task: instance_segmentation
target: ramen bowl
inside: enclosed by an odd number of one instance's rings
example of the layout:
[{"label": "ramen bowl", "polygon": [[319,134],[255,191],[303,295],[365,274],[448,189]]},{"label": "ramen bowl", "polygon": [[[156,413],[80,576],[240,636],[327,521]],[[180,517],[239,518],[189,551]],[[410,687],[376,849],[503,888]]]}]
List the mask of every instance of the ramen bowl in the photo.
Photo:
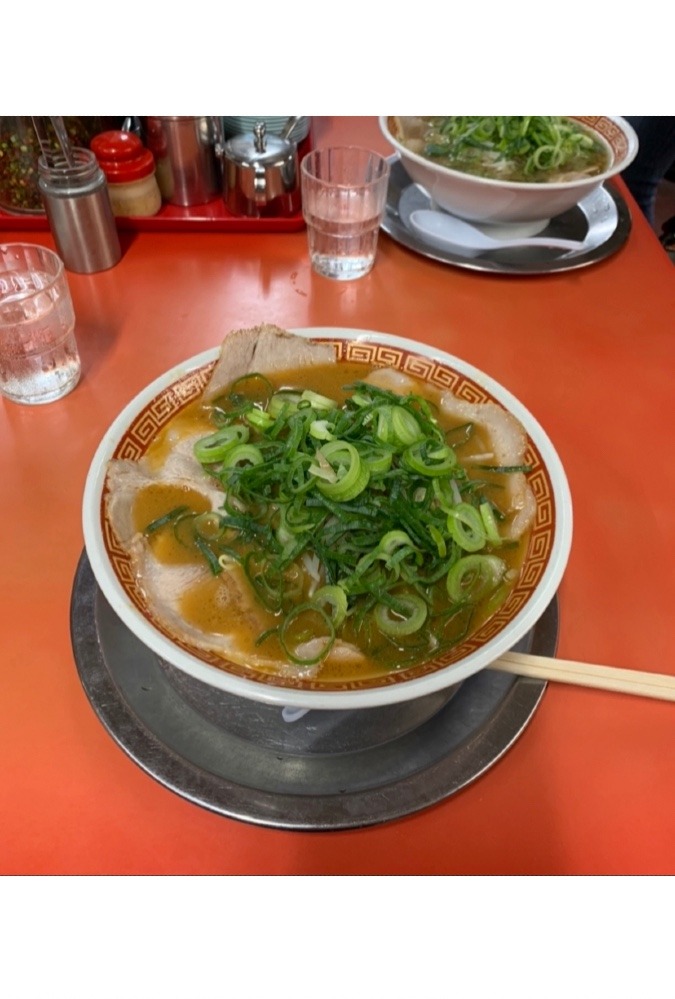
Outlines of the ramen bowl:
[{"label": "ramen bowl", "polygon": [[474,222],[499,237],[498,228],[505,228],[508,235],[533,235],[543,230],[552,218],[572,208],[608,180],[623,171],[634,159],[638,149],[638,139],[630,124],[622,117],[597,116],[569,116],[592,133],[607,150],[607,166],[602,172],[593,176],[556,182],[529,182],[500,180],[465,173],[433,161],[408,148],[402,141],[404,122],[414,122],[420,119],[401,119],[391,116],[380,116],[379,121],[382,134],[398,153],[403,167],[413,182],[424,188],[435,206],[459,217]]},{"label": "ramen bowl", "polygon": [[305,710],[346,710],[387,706],[445,691],[486,667],[531,631],[555,595],[566,566],[572,536],[572,512],[569,490],[562,465],[546,433],[523,405],[491,377],[455,357],[421,343],[374,331],[331,328],[314,328],[293,331],[314,342],[331,345],[337,365],[346,364],[352,378],[355,364],[364,366],[364,374],[373,368],[389,367],[439,390],[446,390],[467,403],[495,402],[518,419],[525,430],[528,481],[537,503],[519,579],[500,608],[465,639],[433,660],[357,680],[322,682],[316,678],[265,673],[240,662],[234,663],[171,635],[149,607],[126,552],[108,519],[106,499],[108,463],[114,459],[140,460],[169,421],[202,394],[219,355],[218,348],[202,353],[159,377],[127,405],[106,432],[94,456],[86,480],[83,501],[83,527],[86,551],[98,587],[116,615],[137,638],[173,668],[215,690],[262,703]]}]

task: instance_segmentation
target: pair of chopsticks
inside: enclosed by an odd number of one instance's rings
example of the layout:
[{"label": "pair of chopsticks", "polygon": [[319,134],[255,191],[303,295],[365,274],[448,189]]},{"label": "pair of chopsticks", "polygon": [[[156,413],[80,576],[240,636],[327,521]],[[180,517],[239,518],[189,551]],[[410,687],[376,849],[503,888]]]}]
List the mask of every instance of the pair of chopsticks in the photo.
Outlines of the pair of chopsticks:
[{"label": "pair of chopsticks", "polygon": [[516,675],[549,681],[554,681],[670,701],[675,701],[675,676],[631,670],[546,657],[522,653],[510,652],[504,654],[491,664],[489,668]]}]

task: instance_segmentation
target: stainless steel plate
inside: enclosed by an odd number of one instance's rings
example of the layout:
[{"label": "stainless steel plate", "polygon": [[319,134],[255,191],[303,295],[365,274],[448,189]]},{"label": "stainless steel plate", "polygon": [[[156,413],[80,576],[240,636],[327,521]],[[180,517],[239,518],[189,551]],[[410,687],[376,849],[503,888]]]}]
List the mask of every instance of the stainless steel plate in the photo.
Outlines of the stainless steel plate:
[{"label": "stainless steel plate", "polygon": [[582,248],[569,253],[543,248],[529,248],[488,250],[476,255],[464,254],[459,250],[438,248],[426,242],[409,227],[408,220],[412,210],[434,207],[425,191],[411,181],[396,153],[388,159],[391,171],[382,230],[401,245],[433,260],[464,268],[501,274],[524,275],[542,274],[581,268],[606,258],[616,252],[627,240],[632,223],[626,202],[612,185],[606,184],[568,211],[552,219],[541,235],[582,241]]},{"label": "stainless steel plate", "polygon": [[[84,551],[76,572],[71,601],[71,636],[79,676],[94,710],[113,739],[146,773],[183,798],[221,815],[259,825],[295,830],[336,830],[374,825],[399,818],[440,802],[478,778],[509,749],[532,718],[547,684],[484,669],[443,698],[424,705],[395,705],[399,717],[394,729],[385,709],[376,708],[347,712],[310,712],[292,723],[284,721],[281,709],[252,703],[221,692],[214,692],[221,702],[203,705],[200,692],[182,690],[171,668],[135,638],[110,608],[98,588]],[[531,632],[515,646],[516,650],[551,656],[556,650],[558,618],[555,598]],[[381,737],[359,740],[359,734],[374,727]]]}]

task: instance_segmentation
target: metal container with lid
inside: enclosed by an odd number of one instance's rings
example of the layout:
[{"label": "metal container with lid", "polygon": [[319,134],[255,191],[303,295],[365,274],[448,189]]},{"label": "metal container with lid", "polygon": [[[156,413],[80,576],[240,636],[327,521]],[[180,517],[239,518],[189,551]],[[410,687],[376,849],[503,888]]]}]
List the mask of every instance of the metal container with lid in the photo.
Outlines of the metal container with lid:
[{"label": "metal container with lid", "polygon": [[38,160],[39,186],[50,228],[58,251],[67,269],[79,273],[93,273],[111,268],[121,259],[121,249],[105,176],[92,150],[79,147],[70,147],[67,154],[41,155]]},{"label": "metal container with lid", "polygon": [[143,120],[146,136],[146,143],[155,158],[157,179],[162,196],[172,205],[188,206],[205,204],[217,196],[220,188],[220,181],[216,151],[216,120],[211,116],[149,116]]},{"label": "metal container with lid", "polygon": [[267,216],[286,216],[295,214],[300,210],[301,200],[299,178],[297,145],[288,138],[297,119],[291,118],[280,135],[268,135],[264,122],[258,122],[252,132],[231,137],[224,145],[221,152],[223,167],[223,196],[228,209],[234,214],[256,217]]}]

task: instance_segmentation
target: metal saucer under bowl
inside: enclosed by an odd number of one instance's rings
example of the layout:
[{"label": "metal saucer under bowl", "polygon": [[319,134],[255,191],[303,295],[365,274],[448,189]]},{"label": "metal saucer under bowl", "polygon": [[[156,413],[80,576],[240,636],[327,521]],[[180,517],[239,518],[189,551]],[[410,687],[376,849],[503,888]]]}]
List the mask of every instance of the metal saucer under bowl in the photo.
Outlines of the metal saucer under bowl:
[{"label": "metal saucer under bowl", "polygon": [[[408,815],[444,800],[479,777],[502,757],[530,722],[547,684],[486,669],[444,692],[396,705],[352,711],[309,711],[291,722],[281,709],[217,691],[175,669],[137,640],[111,609],[97,585],[84,551],[75,574],[71,603],[71,638],[80,679],[94,710],[113,739],[138,766],[165,787],[193,803],[224,816],[258,825],[293,830],[337,830],[375,825]],[[531,631],[515,646],[516,650],[551,656],[557,644],[558,612],[555,598]]]},{"label": "metal saucer under bowl", "polygon": [[382,230],[398,243],[415,252],[436,261],[464,268],[501,274],[520,275],[544,274],[581,268],[602,260],[617,252],[627,240],[633,225],[627,204],[613,185],[606,183],[571,209],[553,218],[539,236],[582,241],[579,249],[567,253],[543,247],[490,249],[475,255],[454,247],[440,248],[429,243],[409,225],[409,217],[413,210],[434,208],[428,194],[419,185],[414,184],[402,165],[398,153],[388,157],[390,176]]}]

